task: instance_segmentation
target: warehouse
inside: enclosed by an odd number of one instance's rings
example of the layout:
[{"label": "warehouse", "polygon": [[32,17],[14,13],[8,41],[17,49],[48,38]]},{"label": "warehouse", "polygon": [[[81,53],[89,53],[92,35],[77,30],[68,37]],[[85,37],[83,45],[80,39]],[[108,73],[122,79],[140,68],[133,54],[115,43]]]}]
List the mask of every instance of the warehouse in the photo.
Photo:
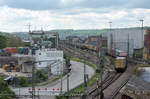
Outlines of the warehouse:
[{"label": "warehouse", "polygon": [[132,76],[126,85],[120,90],[121,96],[119,99],[150,99],[150,83],[147,82],[135,76]]},{"label": "warehouse", "polygon": [[139,49],[143,48],[144,44],[144,34],[146,34],[146,29],[143,29],[143,31],[139,28],[131,28],[127,29],[114,29],[109,31],[108,36],[107,47],[110,48],[111,48],[111,43],[112,45],[112,47],[116,49],[122,50],[127,52],[128,44],[129,41],[129,48],[130,46],[129,51],[130,55],[133,55],[133,50],[135,49]]},{"label": "warehouse", "polygon": [[53,50],[41,49],[43,50],[37,50],[36,53],[35,57],[37,64],[36,62],[36,67],[37,69],[41,69],[48,68],[49,72],[50,72],[54,75],[59,75],[63,73],[63,51]]}]

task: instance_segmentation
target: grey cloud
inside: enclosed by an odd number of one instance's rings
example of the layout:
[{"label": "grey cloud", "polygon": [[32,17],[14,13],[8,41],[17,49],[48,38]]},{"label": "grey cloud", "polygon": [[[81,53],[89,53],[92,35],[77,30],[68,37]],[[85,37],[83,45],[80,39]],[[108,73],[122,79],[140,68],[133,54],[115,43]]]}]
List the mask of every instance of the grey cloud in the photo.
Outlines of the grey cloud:
[{"label": "grey cloud", "polygon": [[60,2],[59,0],[5,0],[0,4],[3,5],[7,5],[9,7],[16,8],[20,8],[32,10],[45,10],[56,9],[61,7]]},{"label": "grey cloud", "polygon": [[64,9],[68,10],[75,8],[82,8],[80,9],[85,8],[113,8],[117,9],[118,7],[118,9],[123,8],[148,8],[148,9],[150,8],[149,3],[150,5],[150,0],[82,0],[82,2],[69,2],[69,4],[64,4],[60,1],[62,0],[4,0],[4,1],[0,3],[1,7],[2,5],[6,5],[13,8],[20,8],[34,10],[49,10]]},{"label": "grey cloud", "polygon": [[150,9],[149,3],[150,5],[150,0],[132,0],[132,2],[130,2],[129,7],[139,8],[143,8]]}]

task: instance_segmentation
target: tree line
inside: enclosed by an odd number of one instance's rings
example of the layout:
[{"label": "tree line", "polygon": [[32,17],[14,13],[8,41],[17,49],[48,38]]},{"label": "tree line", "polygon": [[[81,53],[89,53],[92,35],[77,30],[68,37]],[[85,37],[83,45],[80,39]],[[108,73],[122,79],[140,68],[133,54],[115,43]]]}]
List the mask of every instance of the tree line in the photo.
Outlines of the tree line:
[{"label": "tree line", "polygon": [[8,47],[19,47],[24,46],[24,44],[21,38],[17,37],[13,37],[9,38],[5,36],[1,35],[0,36],[0,49],[2,49]]}]

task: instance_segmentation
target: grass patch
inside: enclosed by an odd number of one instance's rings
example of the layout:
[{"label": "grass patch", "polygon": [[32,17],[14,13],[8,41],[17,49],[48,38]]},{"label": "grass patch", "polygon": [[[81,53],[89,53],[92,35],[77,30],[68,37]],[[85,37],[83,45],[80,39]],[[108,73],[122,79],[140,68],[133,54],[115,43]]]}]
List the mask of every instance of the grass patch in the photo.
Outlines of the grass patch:
[{"label": "grass patch", "polygon": [[[42,83],[37,83],[36,86],[41,86],[45,85],[50,84],[60,79],[61,77],[61,75],[51,80],[44,82],[41,84]],[[67,74],[63,74],[62,77],[63,77]]]},{"label": "grass patch", "polygon": [[90,62],[82,60],[83,59],[77,58],[71,58],[71,60],[83,63],[85,62],[85,64],[91,67],[95,70],[97,69],[97,66],[94,64]]},{"label": "grass patch", "polygon": [[142,75],[145,70],[143,67],[149,67],[148,64],[137,64],[135,69],[133,70],[133,74],[139,77]]}]

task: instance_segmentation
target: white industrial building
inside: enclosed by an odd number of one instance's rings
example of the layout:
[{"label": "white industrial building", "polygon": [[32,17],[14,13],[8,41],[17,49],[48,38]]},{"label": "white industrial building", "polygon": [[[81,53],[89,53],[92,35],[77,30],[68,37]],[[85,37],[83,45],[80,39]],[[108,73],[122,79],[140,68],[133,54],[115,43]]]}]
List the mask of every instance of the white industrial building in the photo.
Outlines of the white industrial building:
[{"label": "white industrial building", "polygon": [[50,70],[51,74],[55,75],[59,75],[63,73],[63,51],[59,51],[55,50],[55,51],[44,49],[40,50],[37,50],[36,53],[35,57],[37,64],[36,62],[36,67],[37,69],[41,69],[48,68]]},{"label": "white industrial building", "polygon": [[[112,47],[116,49],[122,50],[123,51],[127,51],[128,45],[128,37],[129,39],[129,47],[130,45],[129,50],[129,54],[132,55],[133,55],[133,51],[134,49],[138,49],[143,48],[144,42],[144,35],[146,34],[146,30],[144,29],[142,34],[142,29],[132,28],[128,28],[130,29],[113,29],[109,31],[108,30],[108,34],[107,47],[109,48],[111,47],[111,43],[112,45]],[[112,44],[111,42],[111,33],[112,34]]]}]

